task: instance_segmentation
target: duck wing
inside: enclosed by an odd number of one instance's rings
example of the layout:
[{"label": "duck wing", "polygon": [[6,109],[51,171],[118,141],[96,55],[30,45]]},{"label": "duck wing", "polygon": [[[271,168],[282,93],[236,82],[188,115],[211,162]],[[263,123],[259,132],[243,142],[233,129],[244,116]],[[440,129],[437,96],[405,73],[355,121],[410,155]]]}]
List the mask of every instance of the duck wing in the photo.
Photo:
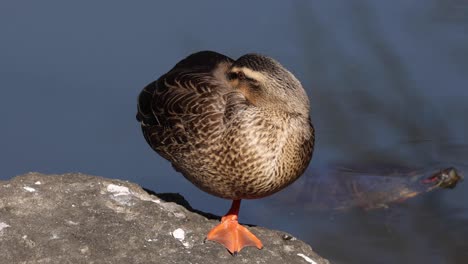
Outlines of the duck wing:
[{"label": "duck wing", "polygon": [[223,130],[224,123],[223,119],[226,111],[226,104],[227,96],[232,90],[225,79],[224,74],[233,61],[230,57],[211,51],[202,51],[191,55],[176,64],[173,69],[145,87],[138,97],[138,107],[137,120],[140,121],[144,136],[149,145],[162,156],[172,161],[176,161],[178,153],[188,153],[194,148],[198,148],[217,131]]}]

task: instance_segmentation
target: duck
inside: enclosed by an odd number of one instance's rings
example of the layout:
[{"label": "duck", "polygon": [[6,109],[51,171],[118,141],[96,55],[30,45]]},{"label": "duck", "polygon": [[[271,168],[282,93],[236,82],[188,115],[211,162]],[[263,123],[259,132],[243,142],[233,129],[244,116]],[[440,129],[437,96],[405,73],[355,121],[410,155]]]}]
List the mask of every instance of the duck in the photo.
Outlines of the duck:
[{"label": "duck", "polygon": [[247,199],[259,199],[273,194],[285,188],[299,178],[308,166],[312,156],[315,138],[314,129],[310,117],[310,106],[309,99],[299,80],[289,71],[277,61],[270,57],[254,53],[244,55],[235,60],[214,51],[201,51],[192,54],[178,62],[172,69],[145,87],[138,96],[137,119],[140,123],[144,138],[152,149],[171,163],[173,167],[198,188],[217,197],[232,200],[231,208],[221,219],[221,223],[210,230],[205,240],[221,243],[231,254],[235,255],[249,245],[262,250],[263,245],[260,239],[238,222],[241,201]]}]

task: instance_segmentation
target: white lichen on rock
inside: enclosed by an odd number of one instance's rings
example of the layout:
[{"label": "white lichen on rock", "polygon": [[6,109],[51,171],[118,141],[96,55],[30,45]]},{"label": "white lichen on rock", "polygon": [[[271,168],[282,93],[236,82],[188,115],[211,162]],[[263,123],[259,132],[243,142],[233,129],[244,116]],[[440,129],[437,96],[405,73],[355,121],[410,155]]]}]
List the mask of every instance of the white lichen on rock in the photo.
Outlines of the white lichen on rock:
[{"label": "white lichen on rock", "polygon": [[71,220],[67,220],[66,223],[73,226],[79,225],[80,224]]},{"label": "white lichen on rock", "polygon": [[178,228],[171,233],[173,237],[180,241],[184,246],[184,247],[189,248],[190,246],[190,245],[187,241],[183,241],[185,240],[185,231],[183,229],[179,228]]},{"label": "white lichen on rock", "polygon": [[301,257],[306,261],[309,263],[313,264],[317,264],[316,262],[307,256],[301,253],[296,254]]},{"label": "white lichen on rock", "polygon": [[128,187],[116,185],[114,184],[109,184],[107,187],[107,191],[112,193],[115,196],[130,195],[131,193]]},{"label": "white lichen on rock", "polygon": [[37,190],[33,188],[28,186],[24,186],[23,189],[29,192],[34,192]]},{"label": "white lichen on rock", "polygon": [[4,234],[3,233],[3,229],[5,229],[11,226],[3,222],[0,222],[0,235]]},{"label": "white lichen on rock", "polygon": [[182,241],[185,239],[185,231],[183,229],[179,228],[178,228],[172,232],[172,236],[177,239],[177,240]]},{"label": "white lichen on rock", "polygon": [[133,194],[128,187],[116,185],[114,184],[109,184],[106,188],[108,192],[112,193],[112,194],[111,198],[115,201],[122,205],[129,206],[134,205],[131,201],[134,196]]}]

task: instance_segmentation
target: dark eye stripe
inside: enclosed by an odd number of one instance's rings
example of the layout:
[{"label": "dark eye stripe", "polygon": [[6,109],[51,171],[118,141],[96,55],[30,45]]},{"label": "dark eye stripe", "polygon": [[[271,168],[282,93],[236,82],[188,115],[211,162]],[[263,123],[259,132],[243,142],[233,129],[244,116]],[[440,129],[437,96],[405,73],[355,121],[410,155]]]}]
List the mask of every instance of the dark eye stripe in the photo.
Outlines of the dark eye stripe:
[{"label": "dark eye stripe", "polygon": [[230,80],[238,79],[240,80],[244,80],[248,81],[252,83],[257,83],[257,81],[255,79],[248,77],[241,71],[239,72],[230,72],[227,74],[227,78]]},{"label": "dark eye stripe", "polygon": [[235,72],[229,72],[227,76],[229,80],[232,80],[238,78],[238,74]]}]

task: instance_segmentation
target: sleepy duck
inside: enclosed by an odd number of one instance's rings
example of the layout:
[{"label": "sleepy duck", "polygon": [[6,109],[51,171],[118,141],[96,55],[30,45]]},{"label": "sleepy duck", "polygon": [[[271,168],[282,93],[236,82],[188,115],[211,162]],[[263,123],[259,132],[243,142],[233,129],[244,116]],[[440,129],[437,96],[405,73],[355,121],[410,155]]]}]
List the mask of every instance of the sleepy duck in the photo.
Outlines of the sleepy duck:
[{"label": "sleepy duck", "polygon": [[296,77],[274,59],[256,54],[247,54],[235,60],[215,52],[203,51],[191,55],[179,62],[167,73],[145,87],[139,96],[137,118],[140,123],[145,139],[154,150],[172,163],[173,167],[203,191],[222,198],[233,200],[231,208],[218,225],[208,233],[207,239],[223,244],[234,255],[246,246],[263,247],[262,242],[246,228],[237,222],[241,199],[260,199],[279,191],[298,179],[307,167],[312,156],[314,141],[314,130],[309,117],[309,101],[305,91]]}]

